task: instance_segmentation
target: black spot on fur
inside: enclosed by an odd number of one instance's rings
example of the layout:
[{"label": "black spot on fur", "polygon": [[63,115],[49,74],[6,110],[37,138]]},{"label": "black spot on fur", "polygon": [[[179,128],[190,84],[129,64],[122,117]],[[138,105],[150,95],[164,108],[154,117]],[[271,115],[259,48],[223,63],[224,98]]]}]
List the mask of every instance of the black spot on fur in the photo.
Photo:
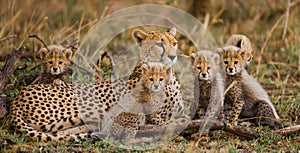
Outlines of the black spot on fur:
[{"label": "black spot on fur", "polygon": [[61,125],[58,127],[58,130],[64,129],[62,128],[65,126]]},{"label": "black spot on fur", "polygon": [[29,133],[30,137],[34,137],[35,135],[35,133],[30,133],[30,135]]},{"label": "black spot on fur", "polygon": [[47,141],[51,141],[52,140],[51,137],[47,136]]}]

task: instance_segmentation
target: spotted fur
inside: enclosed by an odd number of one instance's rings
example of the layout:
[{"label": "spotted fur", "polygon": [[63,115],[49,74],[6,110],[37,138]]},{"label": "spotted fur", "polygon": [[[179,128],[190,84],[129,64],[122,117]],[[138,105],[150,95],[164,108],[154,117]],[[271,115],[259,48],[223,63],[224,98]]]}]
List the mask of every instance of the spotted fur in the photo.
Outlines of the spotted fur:
[{"label": "spotted fur", "polygon": [[[23,88],[11,104],[11,111],[9,116],[11,124],[19,132],[27,131],[26,135],[34,139],[38,139],[43,141],[54,140],[67,140],[73,137],[79,139],[83,136],[89,136],[89,133],[101,129],[98,124],[102,121],[107,112],[121,99],[126,95],[130,94],[140,80],[142,74],[141,66],[144,62],[153,61],[157,61],[170,66],[176,62],[177,57],[175,53],[174,46],[177,50],[177,42],[174,37],[177,29],[173,28],[168,32],[151,32],[151,35],[161,35],[160,37],[146,37],[141,30],[134,31],[133,35],[140,47],[141,51],[141,61],[132,74],[129,79],[111,80],[107,80],[85,84],[79,84],[60,86],[52,84],[34,84]],[[148,122],[152,124],[160,125],[168,122],[171,118],[179,116],[183,112],[184,108],[180,91],[180,84],[172,74],[168,83],[165,87],[166,98],[162,106],[156,111],[150,114],[151,118]],[[143,39],[149,40],[151,38],[155,41],[161,44],[151,43],[144,43]],[[156,57],[151,52],[161,52],[160,56]],[[149,51],[149,54],[144,53]]]},{"label": "spotted fur", "polygon": [[105,124],[103,130],[109,132],[109,134],[115,138],[134,138],[136,133],[141,125],[145,125],[147,119],[151,116],[146,116],[158,110],[162,106],[164,101],[168,95],[166,95],[165,86],[169,83],[170,67],[159,63],[148,63],[142,65],[142,75],[140,80],[136,88],[132,92],[129,100],[127,100],[127,103],[131,102],[130,106],[124,107],[116,105],[109,111],[110,115],[105,116],[113,119],[104,119]]},{"label": "spotted fur", "polygon": [[195,87],[194,91],[195,95],[195,99],[198,105],[196,112],[196,114],[193,119],[197,119],[204,118],[206,122],[200,127],[199,132],[205,132],[209,129],[213,120],[217,118],[223,106],[224,98],[223,94],[224,92],[224,74],[220,66],[220,56],[216,53],[212,51],[206,50],[202,50],[196,53],[192,53],[190,56],[191,62],[196,76],[195,81]]},{"label": "spotted fur", "polygon": [[245,60],[245,50],[234,46],[227,46],[222,49],[217,49],[222,55],[223,66],[226,73],[226,87],[229,87],[236,80],[236,84],[231,87],[225,96],[225,100],[224,109],[227,110],[227,117],[230,113],[230,123],[237,124],[237,118],[259,118],[255,120],[257,124],[258,123],[268,125],[278,129],[281,125],[278,121],[279,117],[271,101],[270,101],[266,92],[256,80],[248,74],[245,68],[246,61]]}]

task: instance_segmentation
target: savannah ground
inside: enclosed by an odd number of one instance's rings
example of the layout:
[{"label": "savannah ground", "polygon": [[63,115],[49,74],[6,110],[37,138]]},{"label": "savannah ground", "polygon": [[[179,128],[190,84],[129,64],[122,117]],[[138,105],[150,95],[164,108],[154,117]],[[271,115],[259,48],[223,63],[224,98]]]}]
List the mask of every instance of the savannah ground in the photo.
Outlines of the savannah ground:
[{"label": "savannah ground", "polygon": [[[42,1],[34,0],[30,1],[2,0],[0,4],[0,57],[4,57],[11,52],[14,47],[20,47],[22,43],[26,48],[23,52],[37,52],[42,45],[36,40],[28,39],[28,35],[37,34],[48,44],[64,44],[71,41],[75,37],[79,38],[79,42],[93,25],[102,18],[115,11],[129,6],[150,3],[161,4],[173,6],[190,13],[206,26],[217,42],[222,47],[231,34],[246,34],[250,39],[254,49],[254,60],[247,68],[248,72],[258,80],[267,91],[279,114],[284,126],[291,126],[300,124],[300,26],[300,0],[255,0],[251,1],[233,0],[229,1],[223,0],[204,0],[200,1],[176,0],[161,1],[153,0],[130,1],[126,0],[106,1],[91,0],[87,1],[76,0],[62,1]],[[255,151],[260,152],[300,152],[300,134],[284,136],[279,135],[269,136],[262,135],[256,140],[245,140],[233,135],[220,131],[213,131],[211,140],[201,142],[199,147],[195,147],[193,140],[185,140],[181,142],[171,142],[148,152],[194,152],[198,151],[237,152]],[[74,142],[32,142],[27,138],[8,129],[6,119],[2,119],[0,127],[0,152],[17,152],[22,151],[31,152],[131,152],[100,141],[96,142],[89,140],[79,144]],[[18,69],[10,79],[4,90],[10,100],[14,98],[22,86],[28,85],[38,74],[40,68],[38,59],[24,58]],[[131,41],[130,36],[123,35],[110,45],[115,51],[121,48],[124,40]],[[179,48],[187,54],[193,50],[189,43],[179,42]],[[254,129],[266,133],[272,131],[266,127],[258,127]],[[0,65],[2,67],[6,58],[1,58]],[[17,38],[3,39],[15,34]],[[6,107],[9,108],[9,102]]]}]

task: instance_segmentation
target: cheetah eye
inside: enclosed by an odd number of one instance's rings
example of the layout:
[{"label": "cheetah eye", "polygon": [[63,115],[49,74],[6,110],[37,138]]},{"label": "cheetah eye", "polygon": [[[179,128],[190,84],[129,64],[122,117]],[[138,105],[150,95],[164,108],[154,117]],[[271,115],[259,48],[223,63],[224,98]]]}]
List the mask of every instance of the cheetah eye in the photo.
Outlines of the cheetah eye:
[{"label": "cheetah eye", "polygon": [[58,64],[62,64],[64,62],[61,61],[60,60]]},{"label": "cheetah eye", "polygon": [[163,47],[163,43],[161,42],[156,43],[154,44],[157,45],[159,47]]},{"label": "cheetah eye", "polygon": [[238,65],[238,61],[234,61],[235,66],[237,63]]},{"label": "cheetah eye", "polygon": [[228,62],[229,61],[224,61],[224,65],[225,63],[227,66]]},{"label": "cheetah eye", "polygon": [[163,81],[163,78],[160,78],[159,81]]},{"label": "cheetah eye", "polygon": [[48,64],[53,64],[53,62],[52,61],[48,61]]},{"label": "cheetah eye", "polygon": [[176,46],[177,44],[177,42],[175,42],[174,41],[173,46]]},{"label": "cheetah eye", "polygon": [[196,68],[199,70],[201,70],[201,67],[199,66]]},{"label": "cheetah eye", "polygon": [[154,81],[154,79],[152,78],[148,79],[151,81]]},{"label": "cheetah eye", "polygon": [[212,68],[209,66],[208,65],[207,70],[210,70]]}]

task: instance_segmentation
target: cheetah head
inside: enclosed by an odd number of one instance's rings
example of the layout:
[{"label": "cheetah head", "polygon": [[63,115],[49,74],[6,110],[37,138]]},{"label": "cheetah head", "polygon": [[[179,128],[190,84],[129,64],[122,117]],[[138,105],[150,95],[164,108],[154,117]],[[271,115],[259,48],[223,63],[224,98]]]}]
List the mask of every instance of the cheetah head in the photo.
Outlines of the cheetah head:
[{"label": "cheetah head", "polygon": [[176,52],[178,47],[177,45],[177,41],[175,38],[176,32],[176,28],[174,27],[169,30],[170,31],[163,32],[159,32],[155,31],[145,32],[139,29],[137,29],[132,32],[132,36],[135,41],[138,45],[140,49],[140,57],[143,61],[148,62],[161,62],[166,65],[171,66],[177,61],[177,57]]},{"label": "cheetah head", "polygon": [[227,74],[230,75],[235,75],[242,72],[241,71],[244,69],[246,63],[245,61],[244,54],[245,56],[245,51],[244,49],[233,46],[227,46],[223,48],[219,48],[216,50],[220,53],[221,53],[223,61],[223,65]]},{"label": "cheetah head", "polygon": [[202,50],[196,53],[192,53],[190,56],[190,59],[192,63],[192,66],[197,75],[200,80],[211,80],[218,69],[218,68],[220,62],[220,58],[218,54],[211,51]]},{"label": "cheetah head", "polygon": [[162,90],[168,82],[170,78],[171,68],[168,66],[161,63],[157,63],[151,62],[142,65],[142,71],[143,75],[141,79],[142,83],[149,91],[154,92],[158,92]]},{"label": "cheetah head", "polygon": [[40,51],[40,56],[41,60],[46,72],[54,75],[58,75],[63,73],[67,71],[68,70],[71,63],[72,51],[71,49],[65,48],[61,46],[53,45],[52,45],[47,48],[42,48]]}]

